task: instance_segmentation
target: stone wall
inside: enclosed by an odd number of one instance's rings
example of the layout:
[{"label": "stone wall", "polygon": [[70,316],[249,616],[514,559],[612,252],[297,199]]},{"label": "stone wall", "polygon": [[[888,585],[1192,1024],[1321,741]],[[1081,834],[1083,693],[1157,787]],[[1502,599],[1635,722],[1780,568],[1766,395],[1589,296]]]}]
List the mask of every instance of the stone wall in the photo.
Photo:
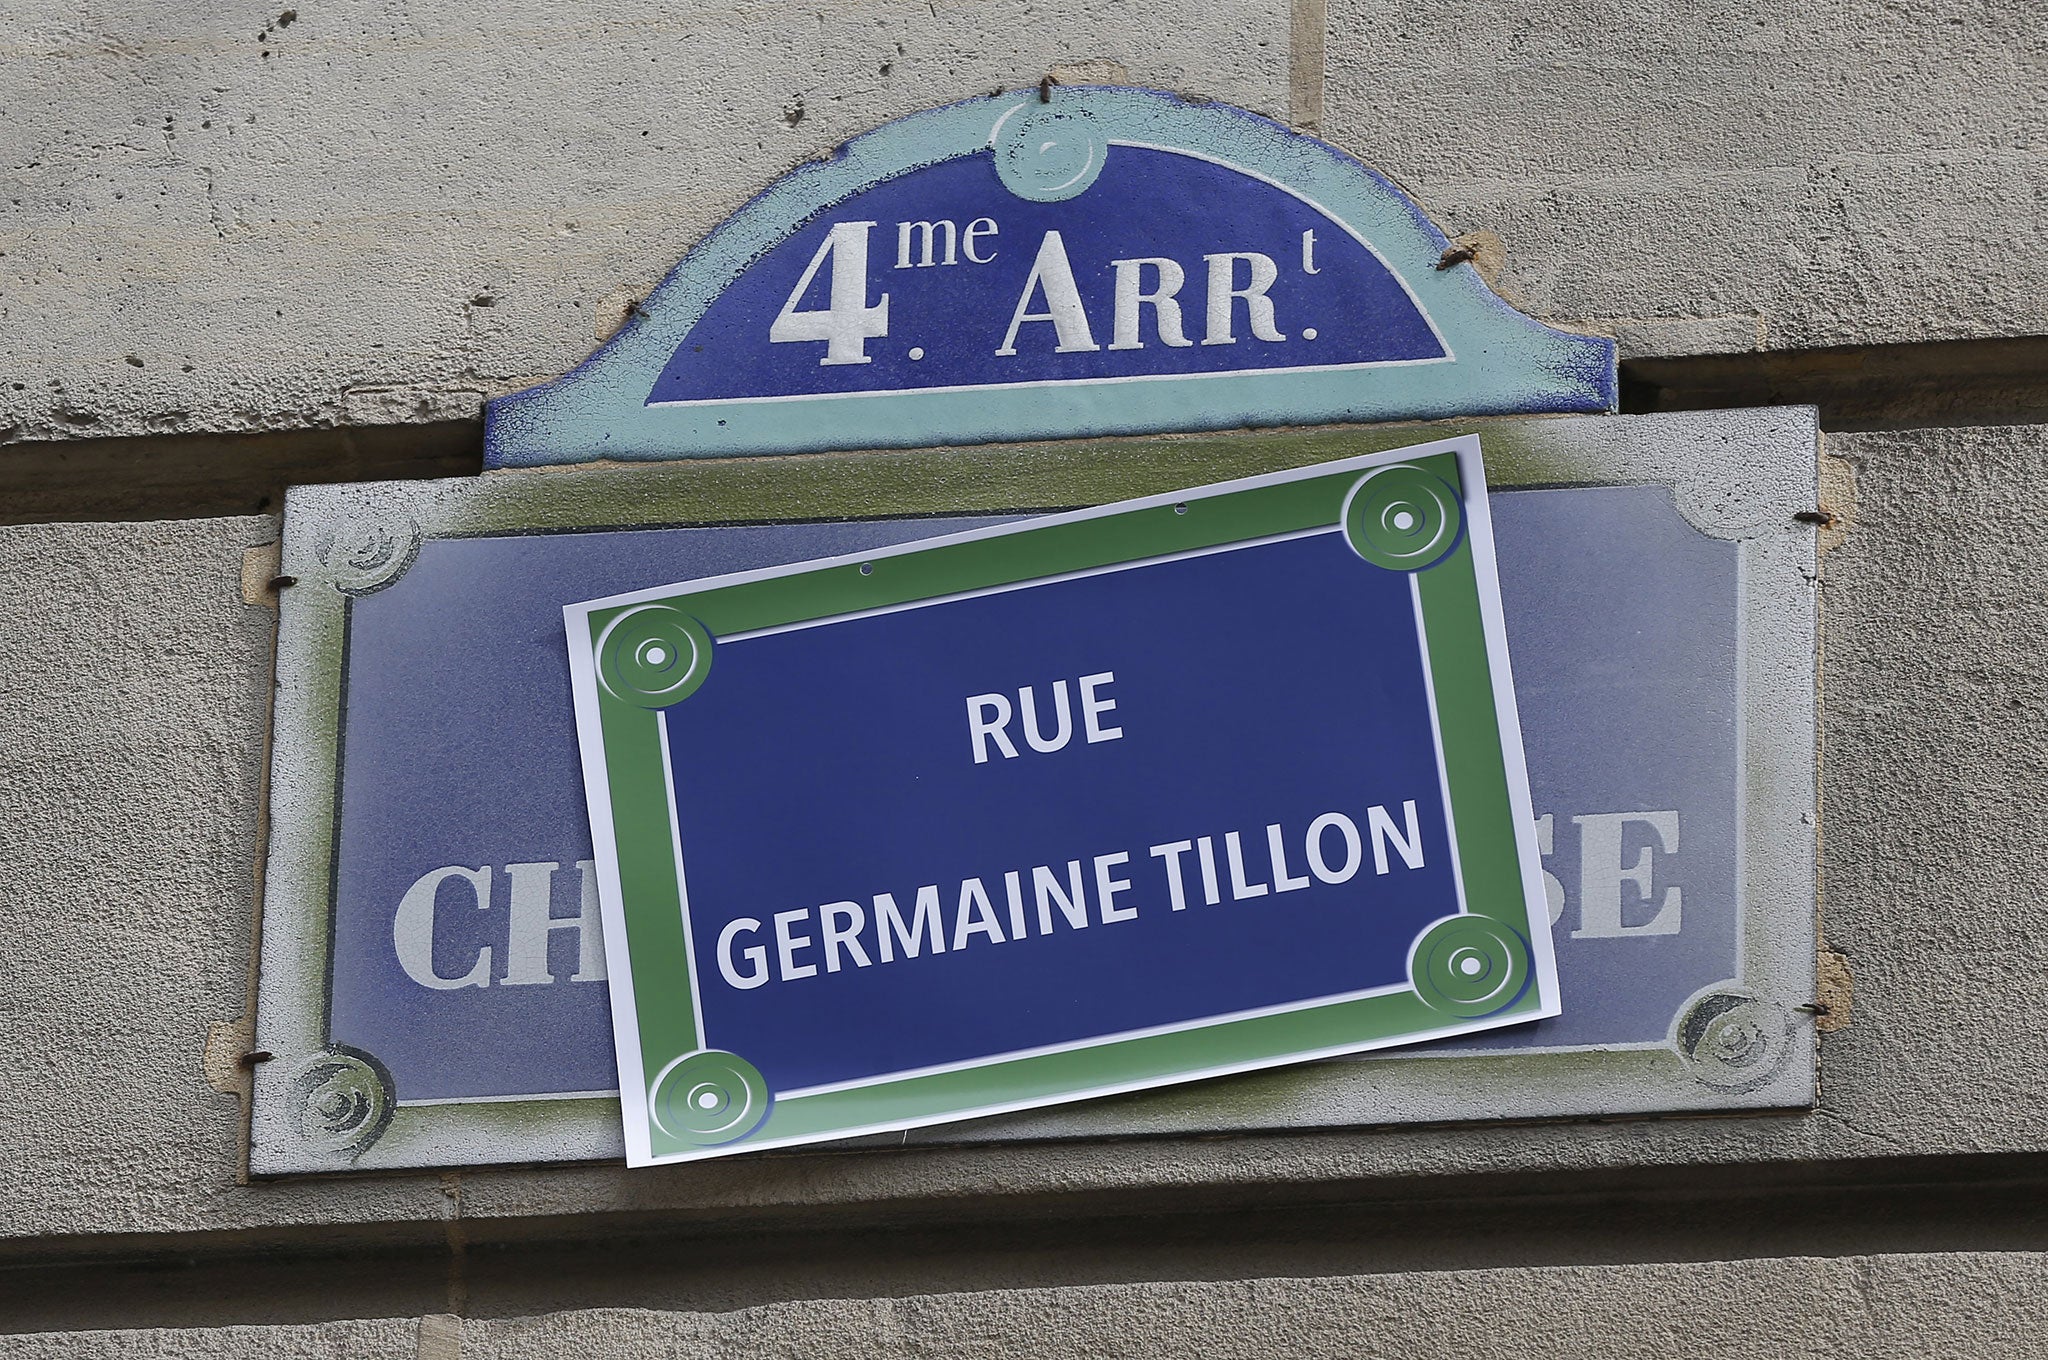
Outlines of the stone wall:
[{"label": "stone wall", "polygon": [[[260,858],[271,612],[244,556],[277,537],[269,516],[0,527],[0,1017],[0,1092],[0,1353],[28,1355],[997,1354],[1412,1354],[2038,1354],[2048,1159],[2048,971],[2039,808],[2048,800],[2048,430],[1967,406],[1828,440],[1855,475],[1833,495],[1847,532],[1825,561],[1823,931],[1854,977],[1853,1018],[1821,1044],[1822,1102],[1812,1114],[789,1155],[640,1172],[604,1167],[244,1181],[239,1068]],[[179,2],[81,13],[15,5],[0,41],[0,145],[10,183],[0,293],[9,362],[0,390],[0,481],[61,462],[69,440],[119,438],[141,464],[165,450],[223,480],[265,447],[216,435],[467,419],[481,400],[572,366],[698,235],[781,170],[891,116],[1051,72],[1185,88],[1306,124],[1400,180],[1534,313],[1616,334],[1638,359],[1903,344],[1939,373],[1945,346],[2042,336],[2046,25],[2037,7],[1971,3],[1450,6],[1400,13],[1350,0],[1145,6],[989,0],[645,9],[495,3],[458,14],[375,2],[264,9]]]}]

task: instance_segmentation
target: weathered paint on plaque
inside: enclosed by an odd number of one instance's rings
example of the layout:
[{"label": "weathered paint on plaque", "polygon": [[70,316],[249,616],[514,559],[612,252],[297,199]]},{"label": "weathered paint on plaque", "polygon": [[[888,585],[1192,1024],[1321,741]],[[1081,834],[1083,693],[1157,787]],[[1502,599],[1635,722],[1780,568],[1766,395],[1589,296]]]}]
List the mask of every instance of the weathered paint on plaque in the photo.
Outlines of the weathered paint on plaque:
[{"label": "weathered paint on plaque", "polygon": [[775,183],[693,249],[597,355],[561,380],[490,403],[486,460],[494,466],[785,452],[1478,414],[1612,411],[1616,398],[1614,343],[1551,328],[1506,306],[1468,266],[1442,267],[1449,241],[1393,183],[1332,147],[1243,110],[1152,91],[1092,87],[978,99],[914,115],[863,135]]}]

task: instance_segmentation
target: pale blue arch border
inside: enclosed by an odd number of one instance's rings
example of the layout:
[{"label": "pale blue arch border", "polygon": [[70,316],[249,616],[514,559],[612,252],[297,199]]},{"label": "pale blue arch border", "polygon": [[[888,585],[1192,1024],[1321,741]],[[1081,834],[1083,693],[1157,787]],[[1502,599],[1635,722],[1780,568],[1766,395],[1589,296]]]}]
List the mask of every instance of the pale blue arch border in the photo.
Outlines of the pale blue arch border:
[{"label": "pale blue arch border", "polygon": [[1478,415],[1611,412],[1618,405],[1614,341],[1558,330],[1509,307],[1468,267],[1436,268],[1449,240],[1393,182],[1327,144],[1235,107],[1140,88],[1084,87],[1050,91],[1054,103],[1084,110],[1108,141],[1184,151],[1268,179],[1311,200],[1368,240],[1406,285],[1452,349],[1451,361],[1337,370],[1222,374],[1172,381],[1079,381],[1072,384],[648,406],[646,396],[675,349],[725,287],[785,238],[873,184],[947,160],[986,151],[994,124],[1038,92],[987,96],[911,115],[849,140],[828,160],[806,164],[769,186],[690,250],[609,342],[564,377],[490,402],[486,407],[485,462],[488,467],[538,466],[608,460],[644,461]]}]

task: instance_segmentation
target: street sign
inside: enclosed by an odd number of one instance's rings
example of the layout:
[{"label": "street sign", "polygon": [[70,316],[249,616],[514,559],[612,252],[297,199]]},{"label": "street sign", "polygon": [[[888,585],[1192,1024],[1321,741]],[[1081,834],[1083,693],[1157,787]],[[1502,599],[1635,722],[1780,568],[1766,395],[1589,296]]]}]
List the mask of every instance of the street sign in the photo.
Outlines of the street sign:
[{"label": "street sign", "polygon": [[[1114,500],[1413,443],[1413,431],[1341,430],[1130,441],[1077,451],[1053,446],[553,472],[547,476],[294,488],[287,500],[283,592],[257,1046],[277,1056],[257,1069],[251,1166],[261,1172],[619,1158],[623,1150],[596,893],[571,712],[560,607],[571,600],[851,553],[1007,521],[1016,511]],[[1490,504],[1565,1015],[1412,1049],[911,1132],[910,1141],[1081,1138],[1471,1119],[1792,1107],[1810,1102],[1813,920],[1813,537],[1787,515],[1813,498],[1815,436],[1809,411],[1764,411],[1486,423]]]},{"label": "street sign", "polygon": [[1478,440],[1470,436],[833,559],[612,596],[567,608],[570,666],[604,917],[629,1162],[640,1166],[922,1126],[1475,1031],[1558,1014],[1557,983],[1506,651]]},{"label": "street sign", "polygon": [[624,328],[574,373],[488,405],[485,460],[492,467],[716,456],[1509,413],[1612,411],[1617,393],[1614,342],[1557,329],[1509,308],[1393,182],[1329,145],[1244,110],[1161,91],[1086,86],[985,97],[915,114],[864,134],[776,181],[698,245],[629,316]]}]

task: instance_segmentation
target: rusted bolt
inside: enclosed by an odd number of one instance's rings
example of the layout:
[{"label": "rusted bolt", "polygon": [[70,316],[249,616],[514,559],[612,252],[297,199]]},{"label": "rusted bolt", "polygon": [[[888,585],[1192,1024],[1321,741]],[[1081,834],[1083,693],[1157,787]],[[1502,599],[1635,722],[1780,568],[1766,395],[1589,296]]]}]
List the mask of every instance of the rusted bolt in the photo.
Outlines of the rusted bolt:
[{"label": "rusted bolt", "polygon": [[1052,73],[1047,73],[1042,79],[1039,85],[1038,92],[1041,103],[1049,103],[1052,87],[1058,83]]},{"label": "rusted bolt", "polygon": [[1833,527],[1837,522],[1837,517],[1830,511],[1824,508],[1796,512],[1792,517],[1795,522],[1820,526],[1826,528]]},{"label": "rusted bolt", "polygon": [[279,575],[269,579],[267,583],[268,590],[276,591],[296,585],[298,581],[297,577],[289,575]]},{"label": "rusted bolt", "polygon": [[274,1054],[266,1050],[255,1050],[241,1054],[237,1060],[239,1066],[246,1068],[252,1068],[256,1065],[274,1060]]},{"label": "rusted bolt", "polygon": [[1439,272],[1447,270],[1459,264],[1473,260],[1478,253],[1474,247],[1466,245],[1453,245],[1444,251],[1434,267]]}]

